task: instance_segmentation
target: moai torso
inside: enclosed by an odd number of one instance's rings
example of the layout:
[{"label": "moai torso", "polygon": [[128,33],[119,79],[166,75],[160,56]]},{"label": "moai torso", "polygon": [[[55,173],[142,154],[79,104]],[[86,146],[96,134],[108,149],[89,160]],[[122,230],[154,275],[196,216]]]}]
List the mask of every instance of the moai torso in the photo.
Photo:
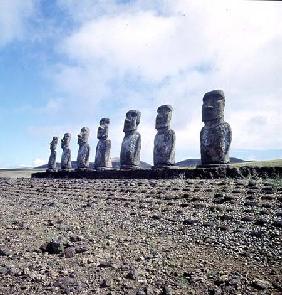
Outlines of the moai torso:
[{"label": "moai torso", "polygon": [[53,139],[51,143],[50,144],[50,148],[51,152],[48,163],[48,167],[47,171],[56,171],[56,150],[58,142],[58,137],[53,137]]},{"label": "moai torso", "polygon": [[61,147],[63,150],[63,152],[61,158],[61,169],[64,170],[69,170],[72,168],[71,165],[71,151],[70,146],[71,134],[69,133],[65,133],[63,138],[61,141]]},{"label": "moai torso", "polygon": [[82,170],[87,169],[85,170],[89,169],[89,163],[90,147],[88,143],[89,131],[90,130],[86,127],[83,127],[81,130],[80,134],[78,136],[78,141],[79,147],[77,159],[77,168]]},{"label": "moai torso", "polygon": [[170,129],[170,123],[172,112],[172,107],[168,105],[163,105],[158,108],[158,114],[156,118],[156,122],[155,127],[158,130],[154,142],[154,146],[153,157],[154,167],[166,167],[171,166],[175,164],[175,132]]},{"label": "moai torso", "polygon": [[98,129],[97,136],[99,140],[96,147],[95,165],[95,169],[100,170],[101,170],[113,167],[112,166],[110,154],[111,146],[111,140],[108,139],[108,126],[110,123],[110,119],[106,118],[102,118],[100,121],[100,125]]},{"label": "moai torso", "polygon": [[202,118],[205,125],[202,129],[200,134],[201,154],[201,159],[202,165],[223,164],[229,163],[229,151],[232,138],[232,132],[229,124],[224,121],[224,110],[225,100],[223,91],[218,90],[214,90],[205,94],[203,101],[202,114]]},{"label": "moai torso", "polygon": [[138,169],[140,166],[140,161],[141,139],[141,135],[137,132],[137,128],[140,122],[141,113],[135,110],[131,110],[126,113],[126,118],[124,124],[124,128],[123,130],[125,133],[121,147],[120,160],[121,169]]}]

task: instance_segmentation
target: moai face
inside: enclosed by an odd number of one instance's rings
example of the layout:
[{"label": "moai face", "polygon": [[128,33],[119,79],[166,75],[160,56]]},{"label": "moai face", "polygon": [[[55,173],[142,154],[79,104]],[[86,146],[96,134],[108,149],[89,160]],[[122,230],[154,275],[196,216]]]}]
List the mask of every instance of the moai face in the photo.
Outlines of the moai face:
[{"label": "moai face", "polygon": [[139,111],[135,110],[131,110],[126,113],[126,116],[124,124],[123,132],[127,132],[134,131],[136,130],[140,122],[141,113]]},{"label": "moai face", "polygon": [[65,148],[65,147],[69,146],[69,145],[71,138],[71,134],[69,133],[65,133],[63,139],[61,141],[61,148]]},{"label": "moai face", "polygon": [[100,121],[100,126],[98,127],[97,138],[100,140],[109,138],[108,137],[108,126],[110,123],[110,119],[108,118],[102,118]]},{"label": "moai face", "polygon": [[53,137],[53,138],[50,144],[50,148],[51,150],[55,150],[57,146],[58,142],[58,137]]},{"label": "moai face", "polygon": [[158,113],[156,118],[155,125],[155,129],[159,130],[164,129],[169,129],[173,110],[172,106],[168,105],[161,105],[157,110]]},{"label": "moai face", "polygon": [[81,145],[88,142],[89,132],[89,128],[87,127],[83,127],[81,130],[80,134],[78,134],[78,144]]},{"label": "moai face", "polygon": [[223,120],[224,116],[224,112],[225,100],[224,94],[222,90],[214,90],[205,94],[203,99],[202,114],[202,121],[205,122],[219,120]]}]

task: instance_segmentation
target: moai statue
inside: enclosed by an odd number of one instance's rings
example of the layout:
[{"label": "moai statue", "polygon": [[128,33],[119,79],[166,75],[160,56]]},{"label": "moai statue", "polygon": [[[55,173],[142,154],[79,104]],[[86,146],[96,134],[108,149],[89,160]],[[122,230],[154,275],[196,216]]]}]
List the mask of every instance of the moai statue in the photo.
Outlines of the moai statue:
[{"label": "moai statue", "polygon": [[203,166],[226,164],[229,163],[229,151],[232,138],[232,132],[229,124],[224,121],[224,114],[225,98],[223,90],[213,90],[213,91],[206,93],[203,98],[202,115],[202,120],[205,125],[202,129],[200,134],[200,138],[201,160]]},{"label": "moai statue", "polygon": [[170,127],[170,123],[172,115],[173,108],[169,105],[161,105],[157,110],[158,113],[156,118],[155,125],[155,129],[157,129],[157,133],[155,137],[154,144],[153,158],[154,166],[153,168],[163,168],[173,166],[175,163],[175,133]]},{"label": "moai statue", "polygon": [[71,151],[70,146],[71,134],[69,133],[65,133],[63,138],[61,141],[61,147],[63,150],[63,152],[61,158],[61,170],[65,170],[67,171],[71,169],[72,168],[71,163]]},{"label": "moai statue", "polygon": [[80,134],[78,134],[78,143],[79,147],[77,159],[77,169],[80,170],[88,170],[89,168],[89,161],[90,147],[88,143],[89,133],[89,128],[87,127],[83,127],[81,130]]},{"label": "moai statue", "polygon": [[98,128],[97,137],[99,141],[98,142],[96,149],[95,164],[94,166],[96,170],[103,170],[107,169],[112,168],[111,158],[110,155],[111,145],[111,141],[108,137],[108,126],[110,123],[110,119],[108,118],[102,118],[100,121],[100,125]]},{"label": "moai statue", "polygon": [[50,148],[51,152],[48,163],[48,169],[45,171],[50,172],[55,172],[56,170],[56,150],[58,142],[58,137],[53,137],[53,138],[50,144]]},{"label": "moai statue", "polygon": [[139,169],[140,163],[141,135],[137,132],[137,128],[140,122],[141,115],[140,111],[134,110],[129,110],[126,114],[123,131],[125,134],[121,147],[120,159],[120,163],[121,169]]}]

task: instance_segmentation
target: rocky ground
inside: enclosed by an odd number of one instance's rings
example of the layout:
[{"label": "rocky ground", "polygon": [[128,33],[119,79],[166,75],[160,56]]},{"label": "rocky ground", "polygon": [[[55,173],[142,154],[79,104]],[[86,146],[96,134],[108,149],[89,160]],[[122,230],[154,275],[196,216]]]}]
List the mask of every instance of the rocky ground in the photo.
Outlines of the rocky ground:
[{"label": "rocky ground", "polygon": [[183,294],[282,294],[282,241],[282,182],[270,180],[70,180],[19,179],[0,178],[0,294]]}]

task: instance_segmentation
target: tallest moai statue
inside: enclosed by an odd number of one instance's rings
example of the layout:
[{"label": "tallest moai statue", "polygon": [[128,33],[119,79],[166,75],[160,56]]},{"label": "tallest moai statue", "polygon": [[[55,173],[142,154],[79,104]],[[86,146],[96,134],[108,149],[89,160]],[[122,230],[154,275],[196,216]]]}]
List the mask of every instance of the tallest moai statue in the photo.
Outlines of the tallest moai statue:
[{"label": "tallest moai statue", "polygon": [[202,165],[216,165],[225,164],[229,163],[229,151],[232,138],[232,132],[229,124],[224,121],[224,116],[225,98],[223,90],[214,90],[205,94],[203,99],[202,114],[202,120],[205,125],[202,129],[200,134],[200,138],[201,158]]}]

